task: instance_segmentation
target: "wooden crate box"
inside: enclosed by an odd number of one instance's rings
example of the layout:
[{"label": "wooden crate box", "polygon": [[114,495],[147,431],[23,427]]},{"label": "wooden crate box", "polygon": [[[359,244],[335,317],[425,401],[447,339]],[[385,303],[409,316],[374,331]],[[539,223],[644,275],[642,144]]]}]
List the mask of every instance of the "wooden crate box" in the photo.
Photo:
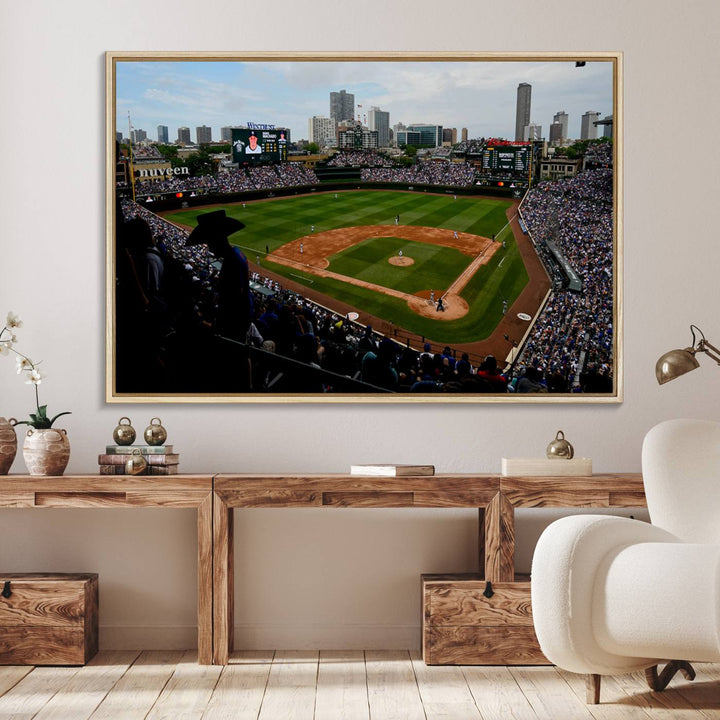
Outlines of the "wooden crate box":
[{"label": "wooden crate box", "polygon": [[11,573],[0,576],[0,665],[84,665],[98,652],[98,574]]},{"label": "wooden crate box", "polygon": [[422,575],[423,611],[423,660],[430,665],[505,665],[550,664],[540,649],[534,630],[531,609],[529,576],[516,576],[516,582],[491,583],[491,597],[486,597],[487,582],[476,574],[454,574],[432,575]]}]

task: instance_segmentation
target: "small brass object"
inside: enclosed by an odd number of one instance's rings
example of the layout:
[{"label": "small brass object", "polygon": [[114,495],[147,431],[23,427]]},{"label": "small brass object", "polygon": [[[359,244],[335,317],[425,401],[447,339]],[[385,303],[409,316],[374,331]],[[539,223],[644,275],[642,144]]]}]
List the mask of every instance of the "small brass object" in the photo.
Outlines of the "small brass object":
[{"label": "small brass object", "polygon": [[116,428],[113,430],[113,438],[118,445],[130,445],[136,440],[136,430],[132,427],[130,419],[127,417],[121,417]]},{"label": "small brass object", "polygon": [[574,455],[574,449],[570,442],[565,439],[563,431],[557,431],[556,437],[548,446],[546,450],[547,457],[553,459],[572,459]]},{"label": "small brass object", "polygon": [[140,450],[135,448],[125,464],[125,470],[127,475],[138,475],[143,473],[147,467],[147,463]]},{"label": "small brass object", "polygon": [[167,433],[164,427],[162,426],[160,418],[152,418],[149,426],[145,429],[144,434],[145,441],[149,445],[162,445],[167,438]]}]

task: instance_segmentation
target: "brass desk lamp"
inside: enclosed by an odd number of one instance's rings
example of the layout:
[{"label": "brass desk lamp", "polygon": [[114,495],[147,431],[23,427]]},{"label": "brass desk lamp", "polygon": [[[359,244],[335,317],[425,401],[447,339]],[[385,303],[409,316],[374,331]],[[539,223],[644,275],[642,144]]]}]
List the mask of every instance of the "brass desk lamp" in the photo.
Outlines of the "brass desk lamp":
[{"label": "brass desk lamp", "polygon": [[[697,326],[691,325],[692,345],[684,349],[675,349],[664,354],[657,360],[655,371],[658,383],[663,384],[700,366],[695,356],[699,352],[704,352],[720,366],[720,350],[707,341],[703,333]],[[697,340],[696,330],[701,338]]]}]

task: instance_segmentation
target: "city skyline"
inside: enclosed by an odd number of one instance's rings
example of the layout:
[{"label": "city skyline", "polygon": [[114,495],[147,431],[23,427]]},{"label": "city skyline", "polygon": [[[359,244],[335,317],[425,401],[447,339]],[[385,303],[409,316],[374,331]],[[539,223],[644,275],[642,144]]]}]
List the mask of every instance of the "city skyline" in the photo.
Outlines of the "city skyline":
[{"label": "city skyline", "polygon": [[513,140],[515,132],[517,88],[523,81],[532,85],[531,121],[549,129],[554,115],[564,109],[569,115],[568,137],[579,140],[582,114],[596,110],[603,116],[613,114],[613,67],[611,61],[592,61],[579,68],[572,62],[531,62],[497,61],[455,62],[444,61],[402,62],[313,62],[179,61],[155,62],[119,60],[116,65],[116,129],[127,137],[129,112],[133,128],[146,130],[151,140],[158,125],[168,125],[172,142],[179,127],[210,126],[213,139],[220,139],[220,127],[254,122],[289,127],[293,141],[307,138],[309,117],[328,116],[329,93],[344,89],[355,96],[356,109],[365,125],[372,105],[389,114],[390,125],[424,123],[469,129],[469,137],[503,137]]}]

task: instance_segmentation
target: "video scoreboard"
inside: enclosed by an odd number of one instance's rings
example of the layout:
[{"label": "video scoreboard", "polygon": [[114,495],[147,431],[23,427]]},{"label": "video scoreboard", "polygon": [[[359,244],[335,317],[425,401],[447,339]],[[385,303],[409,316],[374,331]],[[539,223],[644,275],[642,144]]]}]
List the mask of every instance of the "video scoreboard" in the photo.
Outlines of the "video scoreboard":
[{"label": "video scoreboard", "polygon": [[256,129],[232,128],[232,157],[234,164],[278,162],[287,160],[287,132],[283,129]]},{"label": "video scoreboard", "polygon": [[529,168],[530,152],[529,145],[517,146],[505,145],[503,146],[487,146],[483,152],[482,163],[483,170],[496,171],[512,173],[527,173]]}]

